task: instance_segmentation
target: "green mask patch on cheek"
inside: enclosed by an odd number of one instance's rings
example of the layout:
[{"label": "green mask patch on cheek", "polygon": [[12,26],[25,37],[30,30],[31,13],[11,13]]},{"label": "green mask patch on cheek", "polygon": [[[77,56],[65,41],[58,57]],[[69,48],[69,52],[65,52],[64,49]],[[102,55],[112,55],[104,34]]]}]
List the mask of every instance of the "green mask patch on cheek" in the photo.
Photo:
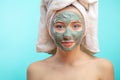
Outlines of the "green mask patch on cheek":
[{"label": "green mask patch on cheek", "polygon": [[[63,12],[57,15],[54,19],[52,23],[52,27],[51,31],[53,36],[54,41],[58,47],[60,47],[62,50],[67,51],[73,50],[76,46],[80,45],[80,44],[82,37],[82,36],[84,32],[84,23],[82,18],[83,17],[71,11],[65,11],[67,12]],[[80,31],[75,31],[70,29],[69,26],[64,27],[66,28],[65,32],[61,33],[55,31],[54,23],[55,24],[57,22],[61,21],[67,24],[67,25],[72,21],[78,21],[78,20],[82,21],[82,30]]]}]

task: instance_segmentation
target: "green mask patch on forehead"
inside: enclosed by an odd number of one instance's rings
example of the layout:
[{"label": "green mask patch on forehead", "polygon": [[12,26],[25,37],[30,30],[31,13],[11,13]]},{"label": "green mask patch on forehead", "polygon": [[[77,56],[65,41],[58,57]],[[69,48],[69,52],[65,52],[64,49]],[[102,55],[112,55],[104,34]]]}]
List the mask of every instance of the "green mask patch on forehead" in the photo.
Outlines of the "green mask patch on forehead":
[{"label": "green mask patch on forehead", "polygon": [[69,23],[74,20],[77,21],[77,20],[81,20],[82,19],[78,14],[71,11],[68,11],[60,13],[56,16],[55,15],[54,22],[55,23],[60,21],[64,22]]}]

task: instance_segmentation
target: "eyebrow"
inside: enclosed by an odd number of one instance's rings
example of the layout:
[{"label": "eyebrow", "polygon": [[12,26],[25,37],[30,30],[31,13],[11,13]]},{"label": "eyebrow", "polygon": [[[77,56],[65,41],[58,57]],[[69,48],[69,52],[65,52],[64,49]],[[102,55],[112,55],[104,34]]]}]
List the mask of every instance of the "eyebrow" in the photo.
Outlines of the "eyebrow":
[{"label": "eyebrow", "polygon": [[64,24],[66,23],[62,21],[57,21],[54,23],[63,23],[61,24],[65,23]]}]

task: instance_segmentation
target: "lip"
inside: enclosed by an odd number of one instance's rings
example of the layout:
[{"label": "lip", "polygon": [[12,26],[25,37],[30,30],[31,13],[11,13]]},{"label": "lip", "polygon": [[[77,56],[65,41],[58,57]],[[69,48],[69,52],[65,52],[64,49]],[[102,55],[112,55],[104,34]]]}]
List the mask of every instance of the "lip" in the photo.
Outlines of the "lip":
[{"label": "lip", "polygon": [[75,44],[74,43],[73,41],[62,41],[62,45],[65,47],[70,47]]}]

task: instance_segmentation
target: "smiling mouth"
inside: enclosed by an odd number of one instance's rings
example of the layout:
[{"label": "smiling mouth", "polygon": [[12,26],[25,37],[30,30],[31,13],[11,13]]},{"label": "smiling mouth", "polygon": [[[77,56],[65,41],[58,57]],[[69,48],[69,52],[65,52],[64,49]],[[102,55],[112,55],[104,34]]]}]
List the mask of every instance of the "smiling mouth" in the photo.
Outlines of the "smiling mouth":
[{"label": "smiling mouth", "polygon": [[62,42],[62,46],[67,47],[71,47],[76,43],[73,41],[62,41],[61,44]]}]

